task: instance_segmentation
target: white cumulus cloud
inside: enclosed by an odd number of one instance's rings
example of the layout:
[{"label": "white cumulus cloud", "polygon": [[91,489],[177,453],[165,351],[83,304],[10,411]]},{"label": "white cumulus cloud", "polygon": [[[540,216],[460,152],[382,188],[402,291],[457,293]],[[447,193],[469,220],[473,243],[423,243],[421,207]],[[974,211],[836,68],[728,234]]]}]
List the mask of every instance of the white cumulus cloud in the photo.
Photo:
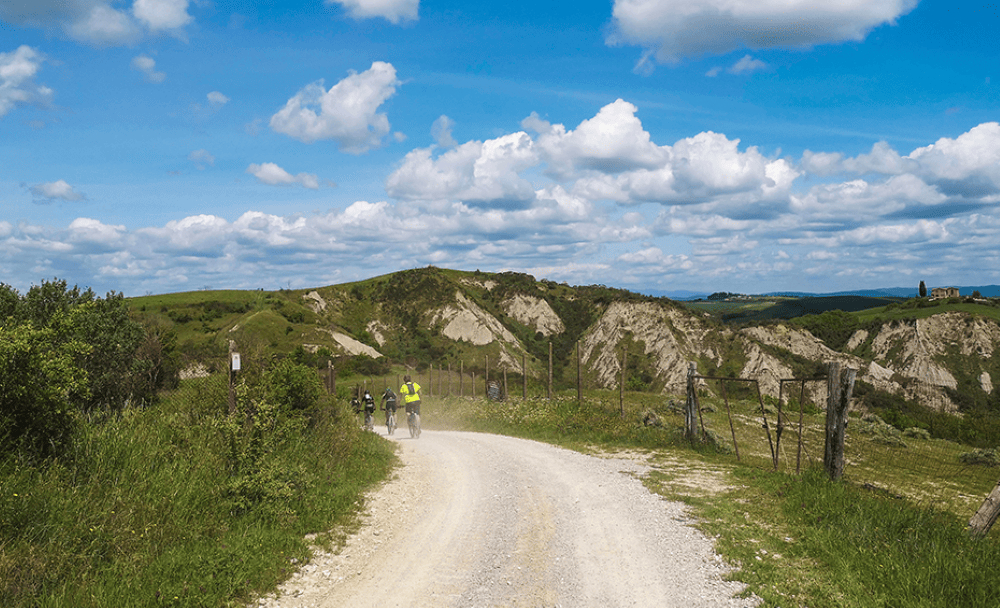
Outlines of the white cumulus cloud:
[{"label": "white cumulus cloud", "polygon": [[207,94],[207,98],[210,104],[214,107],[220,107],[228,103],[230,100],[227,96],[217,91],[213,91]]},{"label": "white cumulus cloud", "polygon": [[452,129],[454,126],[455,122],[446,115],[442,115],[432,124],[431,133],[437,143],[437,145],[446,148],[454,147],[457,143],[452,136]]},{"label": "white cumulus cloud", "polygon": [[806,47],[822,44],[861,40],[874,28],[884,24],[891,24],[915,7],[919,0],[887,0],[876,2],[864,0],[614,0],[612,30],[606,41],[610,44],[637,45],[647,50],[640,63],[648,63],[652,57],[662,63],[675,63],[683,58],[708,54],[723,54],[740,49],[762,49],[778,47]]},{"label": "white cumulus cloud", "polygon": [[191,152],[188,156],[188,160],[194,163],[198,170],[203,170],[208,167],[214,166],[215,158],[211,153],[204,149],[200,149]]},{"label": "white cumulus cloud", "polygon": [[87,11],[74,15],[67,15],[68,18],[62,21],[62,29],[71,37],[79,41],[98,46],[111,46],[132,44],[141,37],[141,30],[138,24],[126,13],[116,9],[106,2],[96,2]]},{"label": "white cumulus cloud", "polygon": [[146,55],[140,55],[133,58],[131,64],[132,68],[144,74],[145,78],[150,82],[155,83],[160,83],[164,81],[166,77],[165,73],[156,70],[156,63],[154,59]]},{"label": "white cumulus cloud", "polygon": [[134,16],[153,31],[170,30],[181,28],[191,22],[192,18],[187,12],[189,1],[185,0],[135,0],[132,9]]},{"label": "white cumulus cloud", "polygon": [[918,174],[947,193],[963,196],[974,197],[1000,193],[1000,122],[982,123],[956,138],[941,138],[933,144],[914,150],[907,158],[919,164]]},{"label": "white cumulus cloud", "polygon": [[483,142],[467,142],[434,158],[430,148],[413,150],[405,157],[402,166],[387,178],[386,187],[390,195],[398,198],[416,200],[450,199],[471,202],[496,201],[527,201],[535,198],[535,190],[531,183],[519,175],[522,171],[539,163],[532,139],[522,131]]},{"label": "white cumulus cloud", "polygon": [[398,24],[402,21],[413,21],[418,19],[419,0],[326,0],[326,4],[340,4],[353,19],[361,19],[381,17],[394,24]]},{"label": "white cumulus cloud", "polygon": [[76,190],[64,180],[58,180],[53,182],[39,184],[31,187],[30,190],[33,195],[37,197],[49,200],[53,200],[58,199],[68,201],[78,201],[86,199],[85,195]]},{"label": "white cumulus cloud", "polygon": [[282,186],[298,184],[309,189],[319,189],[319,184],[317,176],[313,174],[301,173],[293,176],[285,170],[276,164],[267,162],[260,164],[250,164],[245,172],[252,175],[265,184]]},{"label": "white cumulus cloud", "polygon": [[269,124],[273,130],[306,143],[329,139],[337,141],[341,149],[349,153],[358,154],[380,146],[384,137],[389,134],[390,126],[387,115],[378,112],[379,107],[394,94],[398,85],[395,68],[391,64],[383,62],[374,62],[369,70],[361,73],[352,73],[328,90],[324,88],[322,81],[308,85],[291,98],[282,109],[272,116]]},{"label": "white cumulus cloud", "polygon": [[188,12],[190,0],[133,0],[130,11],[121,0],[14,0],[0,3],[0,20],[20,26],[37,27],[52,31],[60,31],[70,38],[94,46],[109,46],[130,45],[136,43],[147,32],[167,32],[177,36],[183,36],[183,28],[194,20]]},{"label": "white cumulus cloud", "polygon": [[645,131],[635,114],[639,108],[630,103],[620,99],[600,109],[597,115],[580,123],[576,129],[569,131],[561,124],[551,125],[541,120],[534,114],[521,123],[523,127],[538,131],[538,145],[549,165],[550,171],[563,176],[570,175],[579,169],[590,169],[608,173],[614,173],[637,168],[652,168],[661,166],[667,157],[667,153],[651,141],[650,134]]},{"label": "white cumulus cloud", "polygon": [[6,53],[0,53],[0,117],[2,117],[18,105],[25,104],[36,104],[45,105],[49,103],[53,95],[52,89],[35,83],[35,76],[41,67],[44,57],[40,52],[26,45],[22,45],[12,52]]},{"label": "white cumulus cloud", "polygon": [[766,69],[768,66],[764,61],[754,58],[748,54],[739,60],[727,70],[732,74],[747,74]]}]

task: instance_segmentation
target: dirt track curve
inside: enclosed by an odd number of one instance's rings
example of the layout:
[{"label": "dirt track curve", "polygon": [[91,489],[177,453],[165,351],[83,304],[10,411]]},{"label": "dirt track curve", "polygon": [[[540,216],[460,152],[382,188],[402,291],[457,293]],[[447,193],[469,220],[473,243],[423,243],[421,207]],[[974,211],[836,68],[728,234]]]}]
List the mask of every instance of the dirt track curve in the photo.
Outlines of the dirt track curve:
[{"label": "dirt track curve", "polygon": [[366,522],[338,555],[319,554],[274,596],[260,600],[259,605],[267,608],[416,607],[647,607],[652,608],[749,607],[757,602],[733,597],[743,585],[723,580],[726,567],[713,552],[710,540],[692,527],[682,505],[664,500],[648,492],[634,476],[642,467],[630,461],[588,456],[536,442],[488,434],[430,431],[413,441],[403,429],[390,439],[398,442],[403,465],[396,476],[368,497]]}]

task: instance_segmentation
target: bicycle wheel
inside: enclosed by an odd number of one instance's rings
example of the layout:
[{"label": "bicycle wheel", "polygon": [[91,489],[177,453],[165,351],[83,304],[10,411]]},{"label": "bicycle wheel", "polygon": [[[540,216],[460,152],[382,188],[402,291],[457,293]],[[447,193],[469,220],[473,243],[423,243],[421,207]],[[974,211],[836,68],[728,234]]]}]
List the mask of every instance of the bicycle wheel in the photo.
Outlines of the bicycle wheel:
[{"label": "bicycle wheel", "polygon": [[408,423],[410,435],[411,438],[415,438],[418,432],[417,428],[415,424],[415,414],[411,413],[408,416]]}]

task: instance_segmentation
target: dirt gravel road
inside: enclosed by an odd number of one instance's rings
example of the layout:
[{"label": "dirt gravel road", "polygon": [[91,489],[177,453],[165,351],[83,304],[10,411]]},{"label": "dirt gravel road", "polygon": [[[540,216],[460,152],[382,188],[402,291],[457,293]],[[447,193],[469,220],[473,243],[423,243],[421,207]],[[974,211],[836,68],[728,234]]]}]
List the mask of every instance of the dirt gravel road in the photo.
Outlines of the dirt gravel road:
[{"label": "dirt gravel road", "polygon": [[734,598],[743,585],[722,580],[727,568],[713,552],[710,540],[692,527],[683,506],[650,494],[636,477],[642,466],[631,461],[593,457],[531,441],[479,433],[425,431],[417,441],[399,433],[390,439],[398,442],[403,465],[396,476],[367,498],[365,523],[339,554],[319,554],[274,596],[261,599],[259,605],[267,608],[414,607],[647,607],[651,608],[744,607],[757,605],[755,600]]}]

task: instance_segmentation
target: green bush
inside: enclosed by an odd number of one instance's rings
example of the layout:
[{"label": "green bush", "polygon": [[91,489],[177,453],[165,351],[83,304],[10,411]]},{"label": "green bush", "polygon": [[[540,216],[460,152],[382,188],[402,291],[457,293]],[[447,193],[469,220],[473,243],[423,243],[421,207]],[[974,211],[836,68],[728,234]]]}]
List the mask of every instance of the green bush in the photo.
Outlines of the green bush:
[{"label": "green bush", "polygon": [[64,341],[58,340],[53,329],[36,329],[31,324],[0,326],[0,453],[20,452],[30,459],[44,459],[61,454],[69,444],[79,413],[73,403],[86,398],[87,374],[75,363],[87,353],[87,346],[74,340]]},{"label": "green bush", "polygon": [[825,311],[820,314],[806,315],[795,319],[795,321],[821,340],[830,348],[838,351],[844,348],[852,335],[859,327],[859,320],[855,315],[839,310]]},{"label": "green bush", "polygon": [[975,465],[991,467],[996,467],[1000,466],[1000,456],[996,449],[977,449],[972,451],[963,453],[959,455],[959,460],[965,464],[970,465]]},{"label": "green bush", "polygon": [[[172,343],[164,332],[150,332],[139,322],[131,317],[123,295],[112,292],[102,299],[95,296],[91,290],[82,291],[77,287],[69,288],[65,281],[53,280],[33,287],[22,297],[10,286],[0,284],[0,319],[5,327],[26,326],[37,330],[48,329],[51,352],[74,351],[70,361],[84,374],[74,374],[76,381],[85,383],[83,389],[67,393],[71,408],[86,412],[119,410],[130,404],[150,403],[155,397],[157,389],[176,380],[177,366],[170,367]],[[0,382],[17,382],[17,380],[0,378]],[[83,350],[73,345],[86,345]]]},{"label": "green bush", "polygon": [[324,388],[316,370],[287,358],[279,361],[265,373],[263,380],[264,390],[269,401],[283,406],[294,412],[311,412],[319,402],[324,393]]},{"label": "green bush", "polygon": [[909,438],[927,440],[931,438],[930,432],[922,428],[910,427],[903,430],[903,436]]}]

